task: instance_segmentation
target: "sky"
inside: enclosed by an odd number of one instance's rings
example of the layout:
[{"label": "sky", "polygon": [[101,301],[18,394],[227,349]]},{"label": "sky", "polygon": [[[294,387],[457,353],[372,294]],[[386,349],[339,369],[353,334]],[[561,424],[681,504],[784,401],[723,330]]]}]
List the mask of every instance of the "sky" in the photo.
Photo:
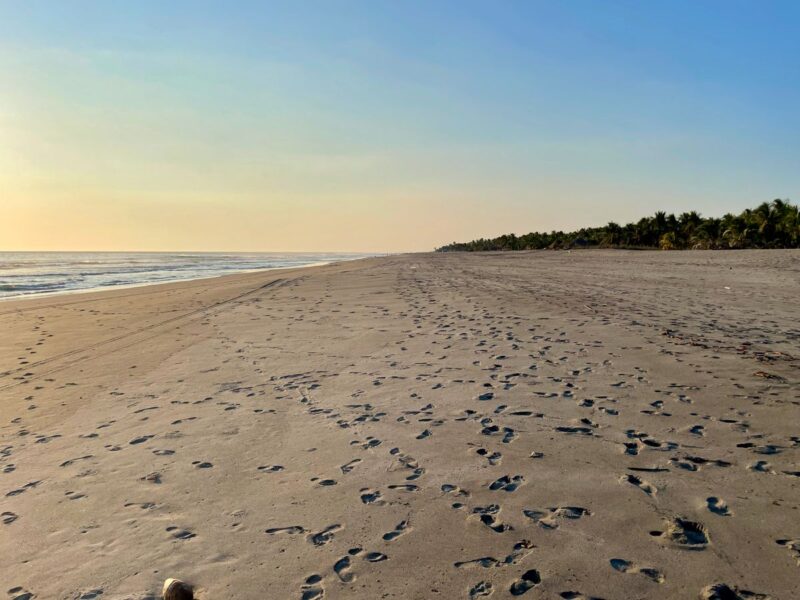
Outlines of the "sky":
[{"label": "sky", "polygon": [[660,210],[718,216],[776,198],[800,199],[800,2],[767,0],[495,1],[350,1],[276,2],[0,0],[0,250],[364,251],[387,252],[427,250],[457,240],[632,221]]}]

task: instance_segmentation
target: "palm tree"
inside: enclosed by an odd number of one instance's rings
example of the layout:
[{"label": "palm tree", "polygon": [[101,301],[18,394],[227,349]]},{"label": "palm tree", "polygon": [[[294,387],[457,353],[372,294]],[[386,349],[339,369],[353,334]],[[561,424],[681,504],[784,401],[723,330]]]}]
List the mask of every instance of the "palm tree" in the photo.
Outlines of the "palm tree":
[{"label": "palm tree", "polygon": [[659,239],[662,234],[667,230],[667,220],[666,213],[662,211],[659,211],[655,213],[652,223],[653,227],[653,233],[655,234],[655,238]]},{"label": "palm tree", "polygon": [[606,231],[606,235],[604,241],[605,244],[613,246],[619,244],[622,231],[622,229],[617,223],[613,222],[609,222],[605,227]]},{"label": "palm tree", "polygon": [[654,248],[672,249],[691,248],[703,249],[720,248],[800,248],[800,209],[786,200],[776,199],[736,215],[728,213],[721,218],[704,218],[695,211],[684,212],[679,217],[659,211],[652,217],[646,217],[622,227],[613,221],[603,227],[585,228],[572,232],[553,231],[549,233],[534,232],[520,236],[509,234],[492,239],[481,239],[465,243],[453,243],[438,249],[471,251],[486,250],[508,250],[602,246],[616,247],[633,245]]}]

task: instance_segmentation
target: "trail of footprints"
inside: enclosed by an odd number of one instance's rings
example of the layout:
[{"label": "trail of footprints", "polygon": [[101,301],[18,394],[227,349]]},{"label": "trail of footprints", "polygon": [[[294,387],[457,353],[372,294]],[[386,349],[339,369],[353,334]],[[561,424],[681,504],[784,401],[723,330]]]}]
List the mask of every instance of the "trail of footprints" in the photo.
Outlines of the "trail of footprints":
[{"label": "trail of footprints", "polygon": [[[637,472],[664,473],[674,469],[693,473],[705,468],[726,468],[732,466],[731,461],[681,451],[681,442],[634,429],[622,431],[627,440],[622,443],[624,456],[637,457],[651,453],[667,453],[667,466],[633,467],[619,479],[621,483],[635,488],[655,501],[660,488]],[[501,391],[511,389],[528,374],[500,372],[507,355],[494,354],[490,380],[483,385],[491,390],[477,394],[477,403],[488,406],[490,415],[470,408],[453,421],[475,421],[479,426],[477,435],[508,445],[520,439],[519,427],[498,419],[546,419],[546,413],[510,408],[504,404],[491,405],[499,394],[493,387],[499,382]],[[388,493],[414,493],[426,488],[421,482],[427,470],[416,459],[393,447],[389,452],[405,475],[405,483],[391,483],[380,489],[365,487],[359,493],[360,502],[366,507],[383,507],[395,501]],[[468,517],[477,520],[490,534],[511,535],[516,529],[502,518],[502,506],[498,503],[468,506],[471,494],[456,484],[440,484],[441,495],[450,499],[454,509],[467,509]],[[680,548],[703,549],[711,543],[708,530],[702,523],[682,517],[665,518],[663,529],[649,532],[654,539]],[[564,505],[545,508],[526,508],[521,512],[533,526],[552,532],[565,524],[592,516],[593,512],[586,507]],[[621,413],[613,396],[601,394],[575,401],[576,391],[573,382],[552,378],[553,383],[564,385],[561,392],[534,392],[543,399],[574,400],[579,408],[596,411],[608,418],[618,418]],[[507,569],[526,561],[536,546],[524,539],[513,544],[509,553],[504,557],[483,556],[454,562],[455,569]],[[356,580],[359,565],[387,560],[387,555],[377,551],[367,552],[356,546],[330,567],[337,581],[346,585]],[[435,428],[447,424],[447,418],[438,418],[434,404],[429,403],[416,410],[405,410],[395,419],[402,424],[422,423],[427,425],[408,434],[418,442],[424,443],[435,437]],[[392,416],[367,403],[344,406],[361,414],[345,418],[341,413],[320,407],[310,409],[309,414],[336,418],[340,429],[353,429]],[[642,577],[656,584],[663,584],[667,576],[656,567],[641,566],[625,558],[609,558],[609,566],[613,571],[630,576]],[[608,425],[583,417],[568,424],[553,424],[552,432],[574,436],[607,436]],[[336,524],[311,533],[299,525],[266,530],[271,534],[304,534],[313,546],[329,544],[344,526]],[[504,587],[511,596],[523,596],[542,582],[543,575],[536,569],[528,568],[508,580]],[[525,475],[508,473],[497,476],[486,483],[486,488],[493,493],[513,493],[526,483]],[[312,573],[302,584],[299,596],[304,600],[313,600],[324,596],[325,575]],[[721,584],[714,584],[705,591],[707,599],[748,598],[761,596]],[[475,443],[473,451],[489,469],[502,465],[503,453],[498,449]],[[471,584],[465,592],[470,599],[491,596],[499,585],[496,581],[483,580]],[[414,530],[406,518],[381,536],[384,543],[393,543]],[[673,415],[664,400],[655,400],[640,412],[650,417],[668,419]],[[719,496],[708,496],[706,509],[715,516],[728,517],[734,514]],[[384,442],[372,435],[351,441],[363,451],[375,452]],[[630,388],[647,381],[643,372],[630,374],[630,382],[623,377],[611,387],[618,389]],[[778,453],[781,449],[775,444],[739,445],[763,456]],[[708,426],[698,423],[688,428],[685,434],[700,439],[708,436]],[[364,462],[363,458],[354,458],[339,467],[344,476],[350,475]],[[782,539],[775,542],[794,553],[800,563],[800,543],[792,539]],[[685,393],[666,389],[665,395],[684,405],[693,402]],[[576,600],[600,599],[577,591],[563,591],[560,598]],[[753,472],[774,473],[767,461],[758,461],[749,467]],[[544,362],[555,365],[559,362],[546,357],[551,345],[541,354]],[[512,334],[505,338],[517,349],[521,342]],[[281,467],[267,465],[258,469],[275,473]],[[590,372],[592,367],[572,371],[573,376]],[[542,459],[545,453],[532,451],[529,458]],[[386,378],[376,376],[372,385],[381,386]],[[318,480],[319,485],[334,485],[334,480]],[[484,339],[476,344],[479,349],[489,346]],[[436,382],[431,389],[443,389],[444,383]],[[433,312],[418,316],[418,324]],[[741,425],[738,420],[728,419],[732,423]],[[500,337],[500,331],[488,337]],[[430,379],[426,374],[417,380]],[[422,313],[422,304],[415,308]]]},{"label": "trail of footprints", "polygon": [[[565,505],[523,508],[521,516],[503,508],[507,496],[536,481],[512,452],[529,441],[529,431],[546,431],[577,444],[597,440],[608,440],[621,459],[619,488],[655,505],[660,501],[660,474],[693,477],[705,470],[742,468],[754,476],[799,477],[796,468],[780,461],[787,451],[800,448],[800,439],[775,440],[753,431],[746,413],[718,417],[692,412],[693,424],[678,431],[668,425],[672,416],[693,405],[698,387],[673,384],[663,389],[649,387],[648,373],[641,369],[615,370],[610,388],[587,397],[586,378],[596,371],[614,369],[614,360],[588,362],[581,357],[587,348],[603,347],[601,341],[587,342],[584,349],[565,332],[530,323],[529,319],[490,310],[471,297],[468,310],[451,309],[428,283],[412,276],[401,282],[398,293],[409,306],[397,316],[378,304],[369,307],[377,316],[407,319],[406,339],[398,341],[388,366],[407,365],[403,371],[352,370],[350,374],[364,378],[363,389],[353,390],[353,402],[334,408],[315,398],[329,373],[312,371],[271,376],[269,381],[279,400],[297,398],[309,419],[324,419],[343,434],[352,436],[349,447],[358,455],[338,466],[342,479],[357,476],[378,457],[385,456],[389,441],[367,434],[390,419],[406,428],[408,443],[419,449],[436,443],[440,432],[462,423],[471,458],[489,474],[474,495],[454,483],[438,484],[439,496],[465,515],[465,526],[472,522],[486,534],[509,542],[507,555],[466,557],[451,564],[466,574],[483,573],[485,579],[464,584],[461,596],[480,599],[501,590],[513,596],[523,596],[552,574],[529,567],[537,546],[523,536],[558,536],[603,508]],[[363,511],[382,510],[412,496],[426,497],[428,470],[435,470],[395,447],[391,449],[393,482],[379,487],[366,480],[355,500]],[[303,600],[323,599],[326,585],[351,585],[370,565],[390,560],[386,553],[353,546],[330,565],[330,572],[309,574],[300,585],[299,596]],[[473,391],[463,395],[469,407],[456,415],[415,391],[409,399],[420,408],[395,412],[382,409],[379,396],[364,390],[383,390],[406,379],[429,386],[431,395],[452,385]],[[709,528],[692,517],[669,516],[660,529],[649,532],[655,543],[701,551],[711,544]],[[263,530],[269,538],[304,540],[315,551],[322,546],[337,549],[345,523],[310,527],[283,524]],[[105,440],[100,436],[115,425],[112,421],[80,436],[87,444],[96,439],[107,452],[126,452],[147,447],[158,457],[171,457],[175,450],[149,445],[163,440],[146,430],[129,438]],[[703,443],[713,437],[716,426],[729,428],[742,439],[731,452],[751,456],[746,467],[727,456],[704,456]],[[655,566],[643,566],[626,558],[610,557],[607,564],[613,572],[663,585],[667,576]],[[475,359],[470,370],[463,369],[451,380],[443,370],[448,350],[458,343],[471,344]],[[409,505],[408,515],[374,541],[376,545],[402,544],[415,533],[412,523],[414,505]],[[765,595],[715,582],[700,593],[705,600],[761,598]],[[173,402],[214,407],[224,417],[245,409],[249,404],[211,397]],[[711,519],[735,519],[734,512],[719,495],[708,496],[702,508]],[[33,433],[17,417],[18,438],[52,446],[59,443],[59,432]],[[800,542],[795,531],[773,542],[800,566]],[[58,464],[66,471],[91,462],[102,449],[93,454],[79,452]],[[179,544],[199,536],[193,528],[170,525],[165,530]],[[272,482],[292,468],[270,463],[253,467]],[[200,477],[221,468],[209,459],[186,460]],[[529,390],[532,404],[521,406],[505,399],[504,392]],[[427,341],[423,359],[409,367],[401,358],[412,345],[418,350]],[[0,467],[4,475],[14,472],[17,466],[9,461],[13,447],[0,448]],[[237,383],[220,385],[220,392],[248,397],[256,392]],[[46,483],[33,480],[4,493],[11,499]],[[566,590],[559,595],[566,600],[600,600],[582,591]],[[321,476],[310,480],[316,486],[337,490],[338,479]],[[573,412],[567,420],[550,413],[548,401],[555,407],[568,404]],[[626,429],[620,424],[632,412],[649,424]],[[0,516],[3,526],[16,527],[21,516],[6,510]],[[148,404],[131,411],[144,421],[160,407]],[[199,419],[193,415],[171,421],[176,433]],[[26,600],[34,595],[20,586],[7,590],[14,600]],[[661,395],[634,403],[625,394],[633,390]],[[143,485],[160,484],[164,477],[160,471],[142,476]],[[152,511],[154,502],[130,502],[126,507]],[[83,492],[70,490],[63,495],[68,500],[85,500]],[[524,455],[535,460],[546,458],[543,452],[527,448]],[[529,364],[521,369],[506,366],[526,355]],[[221,337],[226,349],[235,353],[233,339]],[[255,408],[253,414],[270,415],[275,409]],[[493,502],[471,503],[488,492]],[[299,310],[295,322],[311,317]],[[653,458],[650,468],[637,461]]]}]

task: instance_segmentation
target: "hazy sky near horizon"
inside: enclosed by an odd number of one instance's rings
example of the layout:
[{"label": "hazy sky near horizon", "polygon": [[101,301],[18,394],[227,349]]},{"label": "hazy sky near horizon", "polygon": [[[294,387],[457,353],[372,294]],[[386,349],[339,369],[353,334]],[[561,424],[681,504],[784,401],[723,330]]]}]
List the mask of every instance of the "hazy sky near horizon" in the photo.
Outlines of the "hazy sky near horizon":
[{"label": "hazy sky near horizon", "polygon": [[427,250],[454,240],[636,220],[659,210],[719,215],[774,198],[800,199],[800,2],[761,0],[438,2],[331,1],[327,2],[83,1],[0,0],[0,250],[118,250],[381,251]]}]

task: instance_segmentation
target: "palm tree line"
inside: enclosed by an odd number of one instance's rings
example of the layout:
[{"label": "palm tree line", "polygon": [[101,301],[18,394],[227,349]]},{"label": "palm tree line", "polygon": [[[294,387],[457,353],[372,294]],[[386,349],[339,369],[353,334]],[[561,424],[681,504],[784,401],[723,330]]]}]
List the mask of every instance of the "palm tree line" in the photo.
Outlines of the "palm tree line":
[{"label": "palm tree line", "polygon": [[576,248],[585,247],[657,249],[667,250],[694,249],[796,248],[800,248],[800,210],[787,200],[776,199],[771,202],[765,202],[753,209],[747,209],[737,215],[729,213],[720,218],[705,218],[695,211],[682,213],[678,216],[659,212],[623,226],[613,222],[601,227],[585,228],[572,232],[555,231],[548,233],[534,232],[522,235],[508,234],[491,239],[479,239],[463,243],[456,242],[440,247],[436,251],[487,251]]}]

